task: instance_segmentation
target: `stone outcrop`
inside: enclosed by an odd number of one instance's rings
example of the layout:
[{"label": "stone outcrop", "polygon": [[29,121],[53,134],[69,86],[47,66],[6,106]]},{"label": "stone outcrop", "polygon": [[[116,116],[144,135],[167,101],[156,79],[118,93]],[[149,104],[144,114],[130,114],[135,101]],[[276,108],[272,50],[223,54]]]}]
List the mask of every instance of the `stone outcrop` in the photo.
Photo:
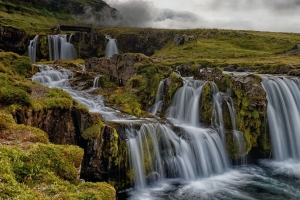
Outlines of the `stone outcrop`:
[{"label": "stone outcrop", "polygon": [[178,46],[183,45],[188,42],[193,41],[195,42],[196,40],[195,38],[187,35],[177,34],[176,33],[173,40],[174,42],[174,44]]},{"label": "stone outcrop", "polygon": [[94,58],[86,59],[85,61],[85,65],[88,70],[91,70],[100,74],[109,74],[110,76],[110,80],[114,82],[118,85],[122,86],[126,85],[126,84],[130,78],[136,75],[138,71],[138,67],[135,67],[135,63],[140,61],[141,59],[141,55],[137,54],[127,54],[119,55],[121,54],[117,54],[110,58]]},{"label": "stone outcrop", "polygon": [[92,181],[101,181],[105,180],[116,188],[116,190],[123,190],[130,187],[133,180],[133,176],[131,171],[130,173],[130,166],[128,156],[128,151],[125,140],[121,138],[115,128],[106,125],[99,130],[99,134],[95,137],[88,138],[86,143],[84,144],[85,154],[84,160],[82,164],[82,173],[81,178]]},{"label": "stone outcrop", "polygon": [[11,51],[22,55],[23,54],[26,52],[27,52],[28,41],[28,37],[24,30],[22,30],[15,28],[7,26],[1,26],[0,24],[0,49],[6,51]]},{"label": "stone outcrop", "polygon": [[[228,98],[228,97],[232,98],[237,114],[237,126],[238,130],[244,133],[246,144],[246,151],[247,153],[254,148],[257,148],[262,154],[270,151],[269,138],[266,134],[265,120],[267,109],[267,100],[265,91],[261,84],[262,78],[256,75],[247,73],[243,75],[224,74],[221,69],[215,68],[206,68],[201,71],[200,76],[196,76],[201,80],[213,81],[223,93],[224,97]],[[231,129],[231,123],[227,120],[231,118],[228,111],[224,106],[224,118],[225,128]],[[209,125],[210,120],[210,116],[202,114],[200,117],[203,123]],[[209,93],[210,87],[204,87],[203,92],[203,98],[210,99]],[[211,111],[209,107],[201,111]],[[202,102],[205,106],[206,102]]]},{"label": "stone outcrop", "polygon": [[[49,138],[50,142],[57,144],[68,144],[77,145],[84,149],[85,152],[81,168],[81,178],[90,181],[105,181],[111,184],[118,190],[129,188],[133,180],[132,174],[129,168],[128,152],[125,140],[121,138],[115,128],[104,124],[100,127],[96,127],[95,133],[88,135],[89,134],[84,135],[87,129],[103,120],[99,114],[91,114],[88,112],[74,107],[71,109],[65,109],[57,108],[45,109],[38,111],[29,110],[27,109],[17,110],[14,116],[17,123],[31,126],[39,128],[47,133]],[[120,129],[121,125],[113,125]]]},{"label": "stone outcrop", "polygon": [[49,137],[50,142],[57,144],[71,144],[76,145],[80,143],[81,138],[81,134],[85,129],[93,124],[96,120],[99,116],[93,116],[86,111],[80,110],[74,107],[71,109],[60,108],[58,107],[56,108],[44,109],[37,111],[25,109],[17,110],[14,117],[17,123],[31,126],[39,128],[47,133]]}]

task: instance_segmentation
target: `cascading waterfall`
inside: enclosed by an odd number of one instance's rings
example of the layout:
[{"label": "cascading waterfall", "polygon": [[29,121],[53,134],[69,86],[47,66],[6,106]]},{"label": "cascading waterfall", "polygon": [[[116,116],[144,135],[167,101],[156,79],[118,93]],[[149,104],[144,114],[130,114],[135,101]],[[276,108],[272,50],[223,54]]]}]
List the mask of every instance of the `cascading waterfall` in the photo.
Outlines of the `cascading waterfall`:
[{"label": "cascading waterfall", "polygon": [[117,45],[117,40],[112,38],[108,35],[106,35],[106,39],[110,40],[109,41],[106,46],[105,55],[105,57],[109,58],[113,56],[115,54],[119,54],[118,48]]},{"label": "cascading waterfall", "polygon": [[[132,166],[135,172],[135,187],[142,188],[146,186],[147,180],[153,182],[153,174],[157,179],[172,178],[180,178],[189,181],[222,173],[226,171],[230,168],[230,164],[227,155],[223,142],[218,132],[213,128],[205,128],[200,125],[199,120],[199,107],[202,88],[208,82],[185,79],[185,83],[183,87],[179,88],[176,93],[168,110],[167,118],[180,130],[180,134],[175,133],[171,125],[164,125],[159,123],[153,124],[143,124],[139,131],[135,131],[135,133],[128,141],[128,146],[131,152],[130,156],[132,159]],[[212,86],[214,101],[218,101],[218,95],[215,86]],[[215,110],[219,109],[222,111],[219,103],[214,103]],[[218,118],[218,126],[223,126],[223,121]],[[219,113],[219,111],[214,112]]]},{"label": "cascading waterfall", "polygon": [[67,37],[67,35],[48,35],[49,54],[49,59],[52,60],[73,60],[77,59],[77,56],[76,51],[74,46],[70,43],[72,35],[70,37],[68,42]]},{"label": "cascading waterfall", "polygon": [[28,52],[29,58],[32,63],[35,63],[36,61],[36,53],[38,38],[40,36],[36,35],[33,40],[30,40],[30,43],[28,47]]},{"label": "cascading waterfall", "polygon": [[36,73],[32,78],[33,81],[40,83],[48,87],[55,88],[63,88],[70,87],[69,81],[68,80],[73,77],[73,73],[68,70],[61,68],[61,71],[54,70],[52,67],[45,65],[41,65],[39,66],[40,72]]},{"label": "cascading waterfall", "polygon": [[202,177],[208,177],[215,174],[219,174],[229,169],[230,165],[226,155],[226,152],[223,148],[222,142],[218,134],[212,129],[207,129],[198,127],[186,126],[181,126],[184,136],[180,137],[174,132],[170,126],[157,123],[149,124],[143,124],[139,131],[135,131],[135,135],[127,141],[128,147],[130,151],[131,164],[135,172],[135,187],[141,188],[145,188],[147,181],[151,183],[166,178],[181,178],[187,181],[196,179]]},{"label": "cascading waterfall", "polygon": [[268,105],[267,114],[268,122],[272,143],[272,149],[273,157],[278,161],[282,161],[291,158],[300,161],[300,92],[299,87],[294,80],[283,77],[282,78],[278,77],[267,78],[265,77],[262,84],[267,94]]},{"label": "cascading waterfall", "polygon": [[[169,120],[160,121],[156,118],[146,119],[139,119],[127,116],[110,108],[105,107],[103,96],[88,93],[95,88],[84,91],[72,90],[68,81],[73,77],[73,73],[61,67],[54,67],[38,65],[41,71],[31,78],[49,87],[59,87],[64,89],[76,100],[89,108],[90,112],[100,113],[105,120],[119,121],[124,126],[128,136],[127,143],[132,167],[135,173],[134,186],[139,189],[127,190],[126,198],[137,200],[142,199],[222,199],[226,200],[237,199],[270,199],[275,200],[300,198],[299,184],[299,162],[273,162],[269,160],[259,161],[259,165],[234,166],[231,169],[220,133],[221,119],[217,114],[217,107],[220,106],[220,111],[223,97],[223,108],[228,106],[232,123],[232,129],[236,130],[235,112],[232,100],[223,95],[218,94],[211,82],[197,81],[186,79],[183,87],[178,89],[172,102],[167,116]],[[280,131],[276,134],[281,134],[280,142],[286,145],[283,149],[290,149],[286,151],[287,156],[283,159],[292,158],[297,159],[297,157],[292,157],[291,148],[297,148],[297,136],[290,139],[285,139],[282,133],[285,129],[298,130],[299,116],[299,79],[272,79],[264,79],[264,86],[268,94],[269,101],[273,108],[271,110],[275,120],[279,117],[278,121],[272,121],[268,115],[269,125]],[[214,117],[211,128],[204,128],[197,120],[190,122],[191,116],[190,110],[199,110],[202,101],[195,102],[195,98],[201,100],[202,87],[209,85],[211,90],[212,101],[218,100],[212,103],[214,111]],[[179,110],[181,98],[191,105]],[[180,90],[182,94],[188,95],[191,99],[180,97]],[[294,144],[289,147],[290,140],[294,140]],[[280,148],[273,144],[273,148]],[[168,122],[173,122],[175,126]]]}]

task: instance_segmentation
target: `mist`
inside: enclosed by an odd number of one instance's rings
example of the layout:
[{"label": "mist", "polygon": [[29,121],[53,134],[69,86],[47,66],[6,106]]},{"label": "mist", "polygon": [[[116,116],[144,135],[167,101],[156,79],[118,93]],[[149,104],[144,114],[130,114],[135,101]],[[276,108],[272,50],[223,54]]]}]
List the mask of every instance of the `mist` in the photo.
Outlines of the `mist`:
[{"label": "mist", "polygon": [[119,11],[122,19],[115,22],[110,22],[111,26],[151,27],[156,28],[187,29],[185,28],[214,28],[225,29],[248,30],[273,31],[278,32],[295,32],[300,33],[300,0],[211,0],[152,0],[106,0],[106,3],[115,8]]}]

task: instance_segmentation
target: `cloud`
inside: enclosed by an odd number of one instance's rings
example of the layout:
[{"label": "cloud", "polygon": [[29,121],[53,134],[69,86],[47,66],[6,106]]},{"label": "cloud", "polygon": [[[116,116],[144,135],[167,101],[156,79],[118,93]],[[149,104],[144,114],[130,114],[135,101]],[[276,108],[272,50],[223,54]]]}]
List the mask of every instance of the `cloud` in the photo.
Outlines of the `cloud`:
[{"label": "cloud", "polygon": [[193,28],[195,23],[201,21],[199,16],[193,13],[185,11],[176,11],[169,9],[160,9],[154,6],[153,2],[142,0],[130,0],[128,1],[108,0],[107,3],[118,10],[121,14],[123,20],[118,24],[122,26],[140,27],[144,27],[167,28]]},{"label": "cloud", "polygon": [[287,32],[300,32],[300,0],[214,0],[162,0],[105,0],[109,5],[117,9],[123,18],[116,23],[111,23],[111,25],[141,27],[168,28],[176,29],[193,28],[213,28],[228,29],[253,30]]}]

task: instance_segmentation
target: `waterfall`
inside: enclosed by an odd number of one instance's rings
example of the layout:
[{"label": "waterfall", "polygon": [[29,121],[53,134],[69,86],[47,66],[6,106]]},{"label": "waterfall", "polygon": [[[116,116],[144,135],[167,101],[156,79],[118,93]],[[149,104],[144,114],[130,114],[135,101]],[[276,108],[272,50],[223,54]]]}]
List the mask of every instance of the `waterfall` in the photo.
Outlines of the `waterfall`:
[{"label": "waterfall", "polygon": [[278,78],[280,77],[267,78],[265,77],[262,84],[267,94],[268,105],[267,112],[268,123],[272,144],[272,151],[274,159],[280,161],[286,160],[290,158],[297,160],[300,160],[300,94],[299,85],[296,84],[297,82],[287,78]]},{"label": "waterfall", "polygon": [[36,35],[33,40],[30,40],[30,43],[28,47],[28,52],[29,58],[32,63],[35,63],[36,61],[36,53],[38,38],[40,36]]},{"label": "waterfall", "polygon": [[94,79],[93,84],[93,88],[98,88],[99,86],[99,80],[101,76],[96,76]]},{"label": "waterfall", "polygon": [[112,38],[108,35],[106,35],[106,37],[109,41],[106,46],[105,55],[105,57],[109,58],[113,56],[115,54],[119,54],[119,52],[117,46],[117,40]]},{"label": "waterfall", "polygon": [[[199,121],[199,110],[201,94],[203,86],[208,82],[186,78],[183,86],[177,90],[175,94],[166,116],[176,126],[157,123],[143,124],[139,130],[130,131],[131,138],[127,141],[130,152],[131,164],[135,172],[135,187],[143,188],[149,183],[166,178],[180,178],[188,181],[223,173],[229,169],[230,165],[221,135],[224,129],[223,120],[223,118],[218,115],[222,115],[221,102],[221,98],[216,86],[209,82],[212,91],[214,111],[216,119],[212,119],[217,123],[218,128],[206,128],[202,127]],[[158,90],[157,102],[161,101],[161,92]],[[162,81],[158,89],[161,91]]]},{"label": "waterfall", "polygon": [[73,60],[77,59],[77,56],[75,48],[70,42],[72,37],[72,35],[70,36],[69,41],[67,39],[67,35],[48,35],[49,54],[49,59],[52,60]]},{"label": "waterfall", "polygon": [[185,83],[182,87],[178,89],[173,98],[171,105],[168,109],[167,117],[196,126],[199,126],[199,101],[201,94],[202,88],[206,82],[204,81],[197,81],[191,80],[187,78],[186,80],[185,78]]},{"label": "waterfall", "polygon": [[158,111],[159,112],[160,112],[162,108],[163,100],[163,94],[164,84],[165,80],[161,80],[163,81],[160,81],[156,96],[155,101],[155,103],[150,107],[149,112],[154,115],[156,115]]},{"label": "waterfall", "polygon": [[40,72],[36,73],[32,78],[32,81],[34,81],[42,84],[49,87],[54,88],[61,88],[70,87],[69,81],[68,80],[73,77],[73,76],[72,72],[63,68],[60,69],[60,71],[56,70],[49,66],[45,65],[41,65],[39,66]]},{"label": "waterfall", "polygon": [[181,126],[183,133],[184,131],[184,136],[178,136],[170,126],[158,123],[154,124],[143,124],[139,131],[135,131],[134,137],[130,138],[127,142],[128,147],[130,151],[131,164],[135,173],[135,187],[142,188],[146,187],[147,182],[151,183],[166,178],[181,178],[187,181],[210,176],[215,174],[219,174],[229,169],[230,164],[228,160],[220,138],[217,132],[212,129],[188,126]]},{"label": "waterfall", "polygon": [[231,97],[228,97],[224,99],[227,105],[229,112],[232,124],[233,140],[234,145],[238,145],[237,146],[235,154],[239,157],[241,156],[241,158],[237,159],[236,160],[237,164],[241,165],[245,165],[246,163],[246,144],[243,133],[237,129],[236,116],[236,111],[234,106],[233,101]]}]

